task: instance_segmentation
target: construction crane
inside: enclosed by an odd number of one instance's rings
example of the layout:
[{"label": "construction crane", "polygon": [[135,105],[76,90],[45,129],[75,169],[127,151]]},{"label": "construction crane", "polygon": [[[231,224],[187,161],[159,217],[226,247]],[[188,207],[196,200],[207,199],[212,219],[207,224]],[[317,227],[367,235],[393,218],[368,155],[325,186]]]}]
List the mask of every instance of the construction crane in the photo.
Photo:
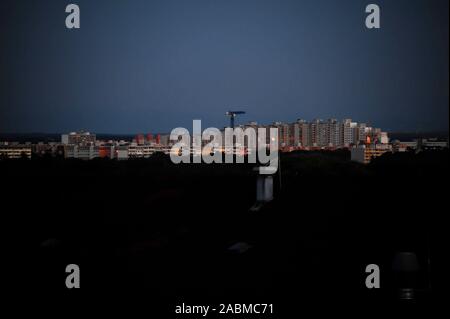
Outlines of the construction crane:
[{"label": "construction crane", "polygon": [[229,111],[224,114],[230,117],[230,127],[234,129],[234,120],[236,116],[237,115],[241,114],[245,114],[245,112],[243,111]]}]

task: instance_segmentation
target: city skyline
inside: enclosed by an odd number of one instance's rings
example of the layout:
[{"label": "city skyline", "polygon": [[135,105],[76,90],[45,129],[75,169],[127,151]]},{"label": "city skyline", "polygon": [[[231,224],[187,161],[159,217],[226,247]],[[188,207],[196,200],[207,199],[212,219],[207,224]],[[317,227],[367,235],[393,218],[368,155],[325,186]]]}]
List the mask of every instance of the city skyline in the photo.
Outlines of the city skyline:
[{"label": "city skyline", "polygon": [[368,30],[364,25],[366,1],[357,0],[342,2],[322,1],[189,1],[133,1],[126,5],[115,1],[77,1],[81,11],[81,29],[69,30],[65,27],[65,4],[47,0],[38,2],[2,1],[0,13],[2,47],[0,83],[0,132],[15,133],[41,132],[46,133],[62,132],[85,128],[96,132],[130,134],[151,129],[157,132],[167,132],[176,127],[186,127],[194,119],[201,119],[210,126],[219,127],[226,123],[223,113],[229,109],[239,108],[247,112],[239,121],[253,120],[262,123],[291,120],[299,115],[304,118],[353,118],[363,122],[369,120],[388,131],[448,131],[449,78],[448,73],[448,1],[380,1],[382,27],[378,30]]}]

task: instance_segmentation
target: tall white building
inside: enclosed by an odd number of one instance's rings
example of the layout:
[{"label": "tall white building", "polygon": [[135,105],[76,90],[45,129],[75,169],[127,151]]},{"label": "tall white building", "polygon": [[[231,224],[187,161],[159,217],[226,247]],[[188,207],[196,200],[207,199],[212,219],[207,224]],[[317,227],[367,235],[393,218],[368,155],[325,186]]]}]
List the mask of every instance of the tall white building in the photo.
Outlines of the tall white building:
[{"label": "tall white building", "polygon": [[357,144],[355,142],[355,135],[357,132],[357,123],[352,121],[351,119],[345,119],[343,123],[343,141],[344,147],[348,147],[353,144]]},{"label": "tall white building", "polygon": [[61,143],[65,145],[91,145],[89,144],[95,145],[96,140],[96,136],[95,134],[91,134],[90,132],[81,131],[79,132],[72,132],[68,134],[65,134],[61,135]]}]

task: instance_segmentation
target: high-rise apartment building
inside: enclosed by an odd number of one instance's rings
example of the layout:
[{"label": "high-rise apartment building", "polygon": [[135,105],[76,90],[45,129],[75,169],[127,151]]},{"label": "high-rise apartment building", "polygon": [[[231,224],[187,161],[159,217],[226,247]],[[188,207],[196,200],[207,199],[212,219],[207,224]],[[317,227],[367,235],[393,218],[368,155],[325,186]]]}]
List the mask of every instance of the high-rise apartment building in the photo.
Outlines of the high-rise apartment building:
[{"label": "high-rise apartment building", "polygon": [[65,145],[95,145],[96,140],[96,136],[95,134],[91,134],[90,132],[81,131],[79,132],[72,132],[68,134],[63,134],[61,137],[61,143]]}]

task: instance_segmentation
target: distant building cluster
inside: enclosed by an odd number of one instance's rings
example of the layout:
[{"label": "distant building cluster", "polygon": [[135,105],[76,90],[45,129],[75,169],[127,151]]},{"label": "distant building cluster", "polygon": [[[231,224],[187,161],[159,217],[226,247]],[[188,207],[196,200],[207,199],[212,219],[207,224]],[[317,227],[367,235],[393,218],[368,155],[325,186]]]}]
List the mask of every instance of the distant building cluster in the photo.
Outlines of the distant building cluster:
[{"label": "distant building cluster", "polygon": [[[365,164],[369,163],[371,159],[392,151],[392,146],[389,142],[388,132],[384,132],[379,128],[375,128],[363,123],[354,122],[350,119],[344,119],[342,122],[335,119],[322,120],[316,119],[310,122],[300,119],[293,123],[288,123],[276,122],[263,128],[278,128],[279,148],[282,151],[307,150],[333,150],[346,148],[351,150],[351,159]],[[254,122],[240,127],[242,128],[251,127],[256,128],[262,127]]]},{"label": "distant building cluster", "polygon": [[405,152],[409,150],[413,150],[417,153],[422,151],[431,150],[440,150],[448,148],[448,141],[439,140],[436,138],[429,139],[416,139],[410,142],[402,142],[398,140],[393,141],[389,144],[371,144],[361,145],[355,146],[351,148],[351,160],[366,164],[370,163],[372,159],[380,156],[387,152]]},{"label": "distant building cluster", "polygon": [[282,151],[303,150],[314,150],[327,149],[332,150],[342,148],[348,148],[362,144],[389,144],[388,134],[380,129],[369,126],[365,123],[360,123],[354,122],[350,119],[339,121],[335,119],[330,119],[325,121],[318,119],[309,122],[301,119],[293,123],[288,123],[276,122],[271,125],[260,126],[255,122],[240,126],[244,129],[247,127],[260,128],[258,127],[274,128],[278,128],[279,142],[279,147]]},{"label": "distant building cluster", "polygon": [[15,143],[10,145],[8,143],[4,143],[2,146],[0,143],[0,159],[3,158],[15,159],[24,158],[31,158],[32,153],[32,149],[31,145],[23,145]]},{"label": "distant building cluster", "polygon": [[391,144],[394,152],[404,152],[410,149],[414,150],[418,152],[425,150],[439,150],[450,147],[449,146],[448,140],[440,140],[437,138],[429,138],[425,139],[416,139],[412,141],[408,142],[403,142],[399,140],[393,140]]},{"label": "distant building cluster", "polygon": [[[293,123],[276,122],[269,125],[260,125],[254,122],[238,126],[244,130],[250,127],[255,129],[264,128],[268,130],[272,128],[278,128],[279,148],[283,153],[298,150],[333,150],[345,148],[351,150],[351,160],[363,163],[368,163],[374,158],[382,155],[387,152],[403,152],[409,150],[419,151],[423,150],[448,148],[448,140],[426,139],[418,139],[408,142],[402,142],[398,140],[390,141],[387,133],[378,128],[374,128],[364,123],[358,123],[348,119],[341,121],[335,119],[306,121],[300,119]],[[96,134],[84,131],[80,131],[61,135],[61,141],[48,143],[40,142],[36,143],[0,142],[0,160],[6,158],[14,159],[23,158],[41,157],[45,156],[91,160],[97,158],[107,158],[121,160],[126,160],[136,158],[147,158],[158,152],[169,154],[173,144],[169,134],[139,134],[129,140],[98,140]]]},{"label": "distant building cluster", "polygon": [[89,160],[95,158],[108,158],[122,160],[126,160],[130,158],[147,158],[157,152],[169,153],[170,149],[168,143],[169,139],[168,135],[161,136],[160,134],[155,135],[151,134],[144,135],[139,133],[131,142],[123,140],[116,141],[114,140],[104,141],[96,139],[96,135],[88,132],[80,131],[82,132],[73,132],[69,134],[63,134],[61,137],[61,142],[64,147],[64,158],[73,158]]}]

